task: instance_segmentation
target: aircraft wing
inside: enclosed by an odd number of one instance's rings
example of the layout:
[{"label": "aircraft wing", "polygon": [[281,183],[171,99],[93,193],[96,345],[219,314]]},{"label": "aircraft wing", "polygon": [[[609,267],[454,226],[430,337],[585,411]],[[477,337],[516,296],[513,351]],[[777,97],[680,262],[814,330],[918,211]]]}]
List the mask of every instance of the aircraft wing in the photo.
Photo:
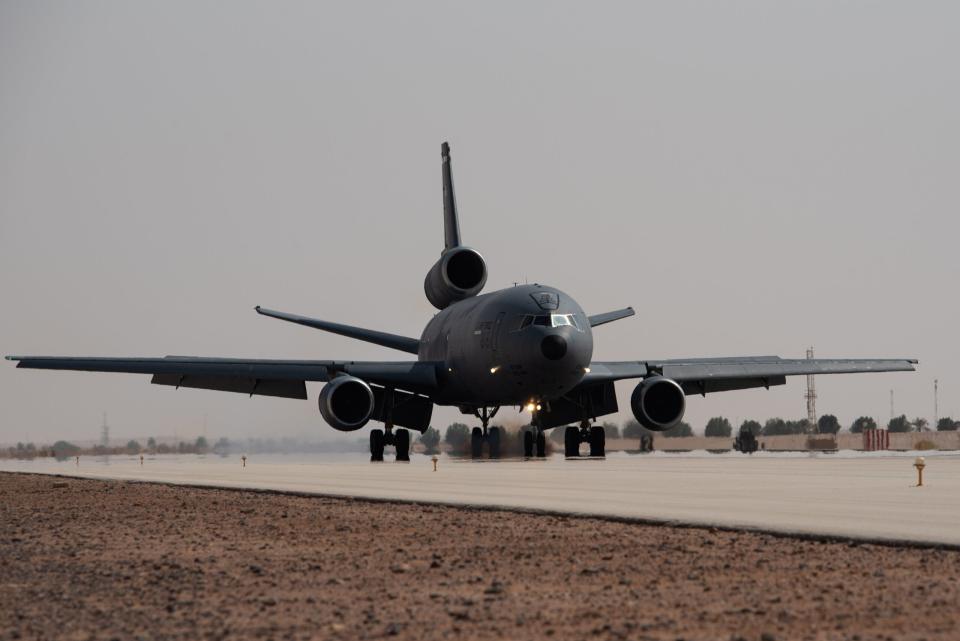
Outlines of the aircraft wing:
[{"label": "aircraft wing", "polygon": [[414,361],[392,362],[314,360],[280,360],[217,358],[170,356],[158,358],[61,357],[55,356],[6,356],[7,360],[18,361],[17,368],[146,374],[153,375],[151,382],[156,384],[244,393],[251,395],[260,395],[307,399],[305,381],[325,382],[340,373],[352,375],[371,383],[400,388],[415,392],[428,393],[437,386],[435,363]]},{"label": "aircraft wing", "polygon": [[914,371],[918,361],[914,359],[785,359],[775,356],[750,356],[744,357],[678,359],[641,361],[593,362],[581,385],[656,375],[662,375],[680,383],[686,394],[701,394],[786,384],[785,376],[902,371]]}]

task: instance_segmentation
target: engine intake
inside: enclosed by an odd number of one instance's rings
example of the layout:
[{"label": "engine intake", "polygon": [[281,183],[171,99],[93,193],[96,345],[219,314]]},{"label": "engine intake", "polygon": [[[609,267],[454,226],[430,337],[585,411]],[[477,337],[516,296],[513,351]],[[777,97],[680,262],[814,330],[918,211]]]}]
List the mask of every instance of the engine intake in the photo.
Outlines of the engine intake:
[{"label": "engine intake", "polygon": [[374,411],[375,403],[373,392],[368,384],[362,380],[351,376],[338,376],[325,385],[319,395],[319,411],[327,423],[336,430],[346,432],[358,430],[366,424]]},{"label": "engine intake", "polygon": [[634,415],[639,423],[650,430],[657,431],[669,430],[680,422],[684,414],[685,408],[685,394],[680,385],[671,379],[660,376],[652,376],[641,381],[634,390],[631,397],[631,407]]},{"label": "engine intake", "polygon": [[457,247],[445,252],[429,271],[424,282],[424,290],[427,298],[437,309],[444,309],[453,303],[477,295],[486,283],[487,272],[484,260],[477,251],[466,247]]}]

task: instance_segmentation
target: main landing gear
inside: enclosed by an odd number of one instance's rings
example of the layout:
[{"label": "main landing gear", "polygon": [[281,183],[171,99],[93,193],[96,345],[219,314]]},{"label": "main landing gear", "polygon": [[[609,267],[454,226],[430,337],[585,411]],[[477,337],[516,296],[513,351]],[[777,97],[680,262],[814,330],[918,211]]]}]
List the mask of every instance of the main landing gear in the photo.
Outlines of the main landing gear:
[{"label": "main landing gear", "polygon": [[396,451],[396,461],[401,462],[409,462],[410,434],[408,430],[402,429],[393,430],[391,426],[387,425],[386,430],[374,429],[370,431],[370,445],[371,461],[378,462],[383,461],[384,446],[393,445]]},{"label": "main landing gear", "polygon": [[582,442],[588,442],[590,445],[590,457],[605,457],[605,430],[600,426],[595,425],[591,426],[588,420],[584,420],[579,427],[572,426],[568,426],[565,431],[565,456],[570,458],[579,456],[579,447]]},{"label": "main landing gear", "polygon": [[500,407],[494,407],[491,412],[486,406],[478,410],[474,410],[474,415],[481,420],[482,427],[473,427],[471,434],[471,457],[474,459],[479,459],[483,457],[483,446],[485,442],[488,446],[489,454],[489,458],[495,459],[500,457],[501,449],[501,429],[497,427],[488,427],[489,421],[495,416]]}]

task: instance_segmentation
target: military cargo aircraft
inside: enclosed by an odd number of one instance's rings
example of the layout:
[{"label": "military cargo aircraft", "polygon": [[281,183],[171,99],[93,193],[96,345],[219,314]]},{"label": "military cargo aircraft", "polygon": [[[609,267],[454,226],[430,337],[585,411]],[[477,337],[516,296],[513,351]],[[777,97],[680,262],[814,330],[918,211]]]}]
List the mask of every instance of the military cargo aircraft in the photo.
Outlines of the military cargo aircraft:
[{"label": "military cargo aircraft", "polygon": [[471,453],[480,458],[485,447],[493,459],[501,455],[501,431],[488,425],[501,407],[517,406],[531,412],[530,426],[523,436],[524,457],[546,456],[544,430],[565,426],[565,455],[578,457],[581,443],[588,443],[591,456],[605,456],[605,434],[595,419],[619,411],[613,382],[623,379],[638,379],[630,399],[631,412],[645,428],[662,432],[678,424],[685,413],[685,396],[782,385],[793,375],[899,371],[914,371],[915,359],[784,359],[774,356],[615,361],[593,361],[593,328],[634,315],[633,308],[588,315],[571,296],[549,285],[525,284],[481,295],[488,274],[480,252],[461,243],[448,143],[441,144],[443,200],[444,250],[423,281],[426,298],[440,311],[429,321],[419,339],[256,307],[260,314],[415,355],[417,360],[391,361],[275,360],[169,356],[158,358],[7,356],[21,368],[150,374],[154,384],[307,400],[306,382],[324,382],[318,401],[320,414],[333,429],[347,432],[359,430],[372,420],[385,426],[370,431],[370,460],[382,462],[385,446],[394,446],[397,461],[409,460],[410,429],[423,433],[429,426],[434,405],[454,406],[482,423],[471,431]]}]

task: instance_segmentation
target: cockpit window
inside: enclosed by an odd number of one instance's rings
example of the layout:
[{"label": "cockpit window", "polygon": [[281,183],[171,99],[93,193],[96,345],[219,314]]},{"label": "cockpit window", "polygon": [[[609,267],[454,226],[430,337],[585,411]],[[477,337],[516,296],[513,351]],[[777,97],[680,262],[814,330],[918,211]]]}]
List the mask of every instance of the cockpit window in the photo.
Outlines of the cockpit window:
[{"label": "cockpit window", "polygon": [[568,326],[574,325],[573,324],[570,319],[567,315],[557,314],[551,314],[551,324],[553,327]]},{"label": "cockpit window", "polygon": [[578,323],[574,314],[552,314],[548,315],[525,315],[521,317],[518,329],[516,331],[522,330],[532,325],[547,327],[557,327],[570,326],[578,331],[582,331]]}]

